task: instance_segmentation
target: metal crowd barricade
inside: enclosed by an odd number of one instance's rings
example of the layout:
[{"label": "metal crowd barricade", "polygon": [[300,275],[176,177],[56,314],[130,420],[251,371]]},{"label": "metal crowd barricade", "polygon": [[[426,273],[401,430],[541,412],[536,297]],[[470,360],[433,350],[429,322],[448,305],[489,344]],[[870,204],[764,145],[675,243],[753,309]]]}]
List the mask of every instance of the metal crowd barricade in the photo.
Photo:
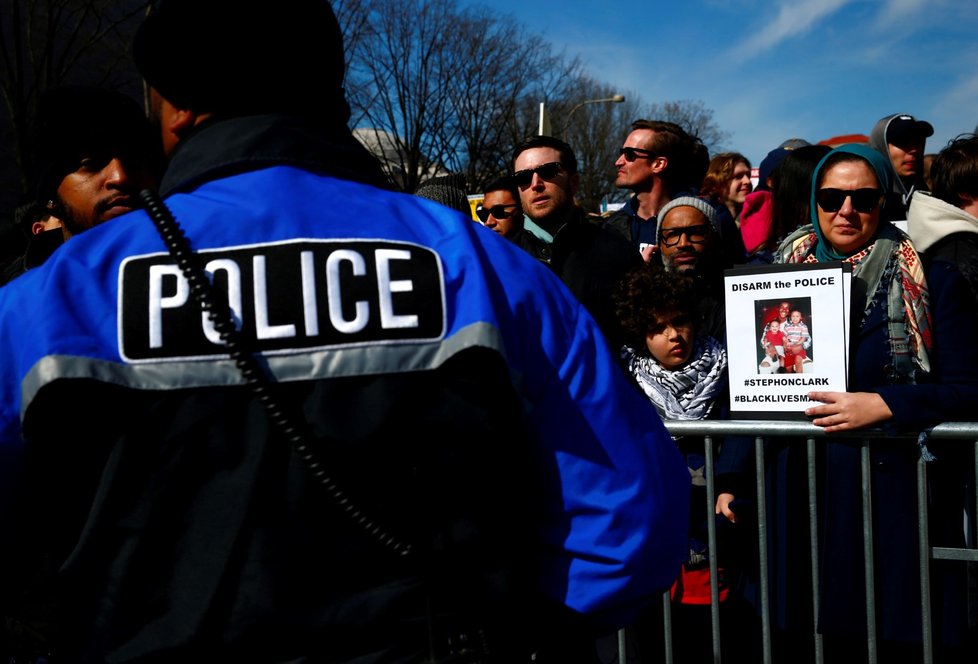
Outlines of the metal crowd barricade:
[{"label": "metal crowd barricade", "polygon": [[[770,611],[765,474],[765,440],[771,438],[786,439],[807,445],[808,519],[810,540],[811,596],[813,611],[812,635],[816,664],[824,664],[823,643],[815,623],[819,614],[819,584],[820,574],[818,554],[816,451],[819,442],[827,438],[860,441],[865,581],[867,664],[878,664],[878,650],[875,599],[875,552],[873,548],[872,488],[870,478],[870,448],[874,441],[886,440],[891,445],[894,438],[879,431],[858,431],[851,434],[827,434],[819,427],[803,422],[730,420],[726,421],[666,421],[666,427],[673,437],[702,437],[704,442],[705,472],[707,485],[705,510],[707,515],[710,575],[717,579],[716,525],[713,517],[715,501],[713,437],[748,436],[755,438],[755,460],[760,618],[763,663],[772,664],[772,632]],[[978,522],[974,513],[967,514],[967,531],[971,534],[966,548],[933,547],[929,542],[926,459],[920,458],[917,464],[917,508],[920,563],[921,613],[924,664],[934,664],[934,651],[930,597],[930,562],[936,560],[978,562],[978,548],[974,535],[978,530]],[[942,423],[929,432],[929,440],[950,440],[971,441],[973,452],[972,475],[975,505],[978,506],[978,423],[955,423]],[[641,661],[627,657],[627,630],[618,631],[617,663],[648,664],[652,661],[673,664],[669,591],[663,595],[665,657],[657,653],[645,654]],[[722,663],[718,587],[711,586],[711,633],[714,664]],[[917,444],[917,434],[897,437],[904,444]],[[727,661],[737,661],[732,654]]]}]

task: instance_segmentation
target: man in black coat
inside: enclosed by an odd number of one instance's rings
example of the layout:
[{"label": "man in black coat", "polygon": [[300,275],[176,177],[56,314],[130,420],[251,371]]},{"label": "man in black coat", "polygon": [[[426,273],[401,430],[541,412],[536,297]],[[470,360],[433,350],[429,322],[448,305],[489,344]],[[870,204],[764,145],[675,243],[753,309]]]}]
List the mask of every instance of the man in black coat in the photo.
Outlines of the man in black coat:
[{"label": "man in black coat", "polygon": [[580,187],[576,156],[567,143],[551,136],[534,136],[517,145],[513,153],[514,178],[518,187],[524,213],[535,223],[553,237],[549,264],[596,320],[614,351],[621,347],[621,334],[611,295],[615,286],[629,268],[642,262],[641,256],[622,235],[588,221],[586,213],[573,199]]}]

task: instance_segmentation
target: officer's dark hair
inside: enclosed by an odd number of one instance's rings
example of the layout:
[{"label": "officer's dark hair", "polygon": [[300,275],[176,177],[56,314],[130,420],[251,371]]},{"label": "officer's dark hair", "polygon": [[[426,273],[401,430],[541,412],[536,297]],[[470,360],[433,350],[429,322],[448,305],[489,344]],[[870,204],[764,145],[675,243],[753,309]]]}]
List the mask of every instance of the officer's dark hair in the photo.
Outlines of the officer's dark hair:
[{"label": "officer's dark hair", "polygon": [[345,63],[342,33],[330,3],[325,0],[292,0],[273,11],[264,3],[235,0],[158,0],[136,33],[133,44],[133,58],[144,79],[167,100],[179,108],[225,116],[234,116],[281,112],[349,121],[349,111],[343,90]]}]

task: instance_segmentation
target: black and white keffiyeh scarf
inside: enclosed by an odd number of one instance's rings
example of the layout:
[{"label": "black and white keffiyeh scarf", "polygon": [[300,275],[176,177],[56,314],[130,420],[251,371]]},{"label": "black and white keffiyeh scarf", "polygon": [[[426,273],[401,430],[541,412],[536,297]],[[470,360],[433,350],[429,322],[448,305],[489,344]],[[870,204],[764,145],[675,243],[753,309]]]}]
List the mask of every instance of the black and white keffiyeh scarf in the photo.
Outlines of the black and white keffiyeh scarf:
[{"label": "black and white keffiyeh scarf", "polygon": [[707,417],[727,381],[727,355],[723,345],[710,336],[700,336],[695,340],[690,362],[679,370],[672,371],[664,369],[652,356],[638,354],[628,346],[623,347],[622,354],[628,370],[665,420],[699,420]]}]

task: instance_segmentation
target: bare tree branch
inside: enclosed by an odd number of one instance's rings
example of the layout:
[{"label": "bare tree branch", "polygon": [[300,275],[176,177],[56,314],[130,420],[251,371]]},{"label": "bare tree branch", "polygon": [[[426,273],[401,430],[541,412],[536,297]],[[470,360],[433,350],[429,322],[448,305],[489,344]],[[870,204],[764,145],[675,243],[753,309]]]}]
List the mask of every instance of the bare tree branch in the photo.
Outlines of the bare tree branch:
[{"label": "bare tree branch", "polygon": [[454,5],[453,0],[413,0],[395,4],[373,0],[364,3],[368,15],[367,28],[361,33],[360,58],[350,64],[350,103],[363,124],[373,130],[377,136],[383,135],[388,148],[379,154],[391,178],[407,191],[413,191],[421,181],[438,170],[440,164],[432,163],[432,157],[441,157],[443,139],[438,130],[449,122],[449,106],[445,101],[446,88],[444,72],[448,45],[455,37],[450,30]]},{"label": "bare tree branch", "polygon": [[673,122],[680,125],[690,134],[698,137],[711,152],[715,152],[730,138],[730,134],[721,130],[715,123],[713,119],[714,112],[710,109],[706,108],[703,102],[698,100],[680,100],[653,104],[649,107],[648,118]]}]

